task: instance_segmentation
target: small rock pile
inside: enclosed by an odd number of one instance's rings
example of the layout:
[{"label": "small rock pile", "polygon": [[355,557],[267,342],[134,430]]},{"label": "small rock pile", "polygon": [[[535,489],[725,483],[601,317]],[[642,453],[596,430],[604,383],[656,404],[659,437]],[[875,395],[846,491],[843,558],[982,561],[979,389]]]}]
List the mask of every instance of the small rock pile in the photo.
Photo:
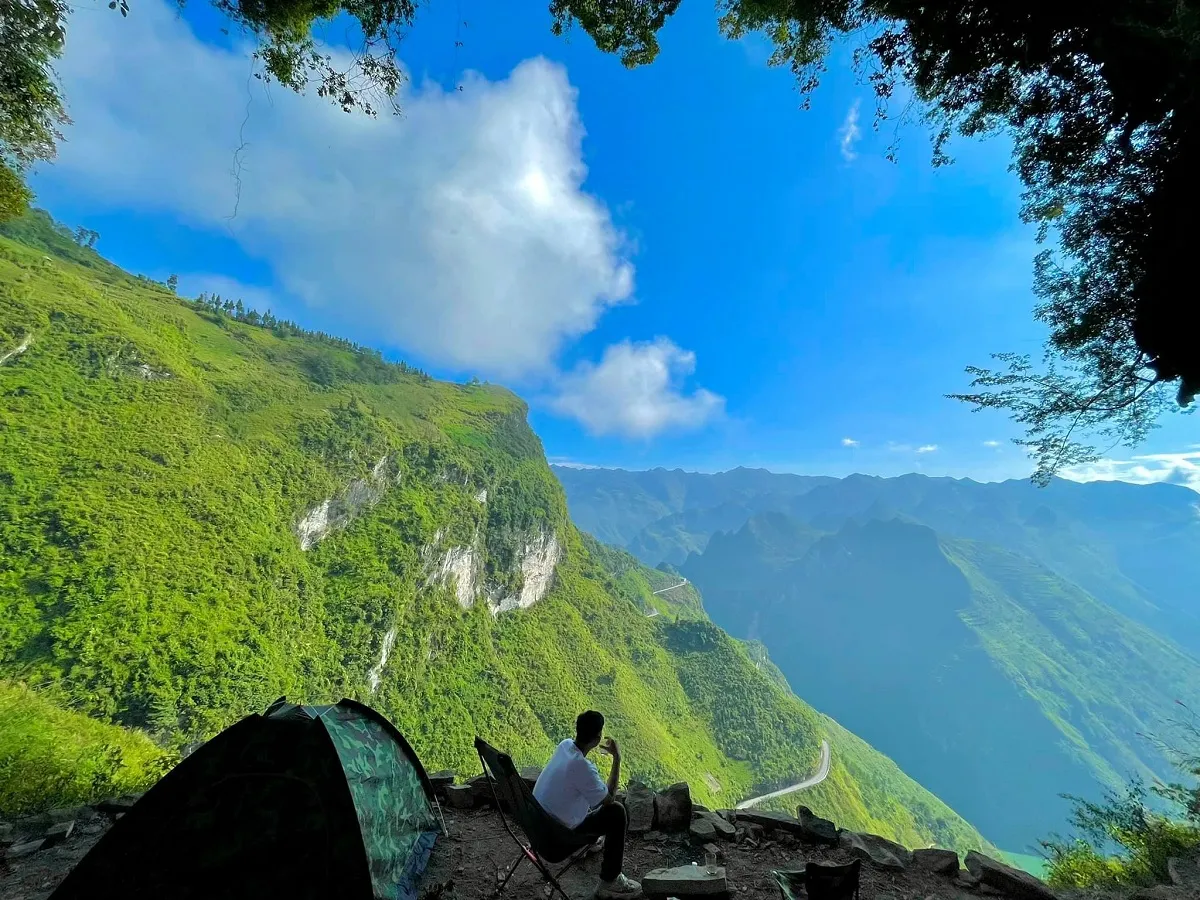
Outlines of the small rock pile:
[{"label": "small rock pile", "polygon": [[141,795],[127,795],[100,802],[95,805],[56,809],[40,814],[18,818],[8,822],[0,822],[0,861],[7,863],[59,845],[78,833],[90,835],[100,834],[113,821],[119,818],[132,807]]}]

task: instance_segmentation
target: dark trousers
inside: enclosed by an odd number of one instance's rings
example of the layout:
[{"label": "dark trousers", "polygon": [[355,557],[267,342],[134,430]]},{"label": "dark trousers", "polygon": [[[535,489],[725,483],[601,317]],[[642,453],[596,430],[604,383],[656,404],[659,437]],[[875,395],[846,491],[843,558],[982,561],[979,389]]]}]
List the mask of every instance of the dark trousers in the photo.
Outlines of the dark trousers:
[{"label": "dark trousers", "polygon": [[622,869],[624,844],[627,825],[627,811],[621,802],[613,801],[598,808],[589,814],[573,831],[579,836],[593,840],[603,835],[605,839],[600,876],[601,880],[610,881],[616,878]]}]

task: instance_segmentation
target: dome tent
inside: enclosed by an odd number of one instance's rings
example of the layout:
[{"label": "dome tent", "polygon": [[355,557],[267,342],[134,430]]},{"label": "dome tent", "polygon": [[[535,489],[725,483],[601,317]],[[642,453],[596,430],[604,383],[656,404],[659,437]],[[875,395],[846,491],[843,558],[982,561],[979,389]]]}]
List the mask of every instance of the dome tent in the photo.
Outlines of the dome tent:
[{"label": "dome tent", "polygon": [[416,880],[424,870],[437,832],[432,787],[418,758],[392,723],[373,709],[349,699],[327,706],[299,706],[280,699],[261,715],[250,715],[220,733],[173,769],[116,822],[52,894],[52,900],[183,898],[359,898],[363,900],[416,900]]}]

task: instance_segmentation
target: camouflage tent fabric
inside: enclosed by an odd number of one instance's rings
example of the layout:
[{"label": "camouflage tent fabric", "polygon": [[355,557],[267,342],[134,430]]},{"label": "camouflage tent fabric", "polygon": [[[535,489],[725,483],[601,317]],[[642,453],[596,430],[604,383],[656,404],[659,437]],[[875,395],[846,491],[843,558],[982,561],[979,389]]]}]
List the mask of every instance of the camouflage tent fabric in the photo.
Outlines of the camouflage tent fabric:
[{"label": "camouflage tent fabric", "polygon": [[250,715],[218,735],[168,773],[97,843],[52,895],[52,900],[172,896],[173,900],[278,896],[291,899],[340,897],[385,900],[416,900],[416,882],[425,866],[436,832],[428,779],[416,756],[391,723],[371,709],[351,701],[320,707],[290,705],[281,700],[261,715]]}]

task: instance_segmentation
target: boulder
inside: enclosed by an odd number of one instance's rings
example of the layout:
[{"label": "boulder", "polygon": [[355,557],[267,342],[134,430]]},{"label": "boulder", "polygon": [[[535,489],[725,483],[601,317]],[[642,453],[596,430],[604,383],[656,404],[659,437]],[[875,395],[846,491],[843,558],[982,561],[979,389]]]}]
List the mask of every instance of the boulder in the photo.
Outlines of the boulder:
[{"label": "boulder", "polygon": [[842,831],[839,835],[839,844],[853,856],[868,862],[880,868],[903,871],[912,860],[912,853],[906,848],[881,836],[865,833]]},{"label": "boulder", "polygon": [[42,838],[13,844],[4,851],[3,859],[10,860],[29,855],[42,849],[45,843]]},{"label": "boulder", "polygon": [[1200,856],[1192,856],[1188,857],[1173,857],[1168,860],[1167,865],[1168,873],[1171,884],[1200,890]]},{"label": "boulder", "polygon": [[815,815],[808,807],[802,805],[797,808],[797,819],[800,825],[800,831],[796,832],[800,839],[809,843],[820,844],[837,845],[839,841],[837,826],[831,821]]},{"label": "boulder", "polygon": [[61,843],[69,838],[73,832],[75,823],[73,819],[72,821],[58,822],[49,827],[45,832],[43,836],[45,842],[45,846],[48,847]]},{"label": "boulder", "polygon": [[628,814],[628,833],[637,834],[649,832],[654,826],[655,810],[655,793],[640,782],[633,781],[628,786],[624,803]]},{"label": "boulder", "polygon": [[982,884],[993,888],[1019,900],[1056,900],[1055,895],[1042,881],[1027,873],[993,859],[975,851],[967,853],[966,862],[967,869],[980,880]]},{"label": "boulder", "polygon": [[801,822],[797,819],[782,813],[754,810],[741,810],[737,812],[738,824],[756,825],[765,830],[774,830],[783,831],[799,835],[802,830]]},{"label": "boulder", "polygon": [[525,767],[520,770],[519,774],[531,791],[532,791],[542,771],[540,767]]},{"label": "boulder", "polygon": [[956,876],[960,870],[960,862],[957,852],[944,849],[931,848],[914,850],[912,860],[914,867],[927,871],[950,876]]},{"label": "boulder", "polygon": [[450,785],[445,788],[447,804],[452,808],[461,809],[472,809],[475,805],[475,792],[472,785]]},{"label": "boulder", "polygon": [[689,831],[690,836],[700,842],[710,841],[716,838],[717,831],[711,821],[703,817],[697,817],[690,824]]},{"label": "boulder", "polygon": [[728,822],[733,823],[736,821],[736,811],[732,809],[720,809],[716,811],[716,815]]},{"label": "boulder", "polygon": [[976,876],[966,869],[960,869],[957,876],[957,883],[964,888],[968,890],[975,890],[979,888],[980,884],[980,879]]},{"label": "boulder", "polygon": [[46,814],[52,823],[71,821],[80,818],[86,811],[86,807],[68,807],[52,809]]},{"label": "boulder", "polygon": [[692,805],[688,783],[680,782],[655,795],[655,827],[666,832],[687,831],[691,821]]},{"label": "boulder", "polygon": [[647,896],[665,896],[676,897],[726,894],[728,890],[725,867],[717,867],[715,874],[708,874],[703,866],[695,865],[686,865],[678,867],[654,869],[644,875],[641,880],[643,891]]}]

